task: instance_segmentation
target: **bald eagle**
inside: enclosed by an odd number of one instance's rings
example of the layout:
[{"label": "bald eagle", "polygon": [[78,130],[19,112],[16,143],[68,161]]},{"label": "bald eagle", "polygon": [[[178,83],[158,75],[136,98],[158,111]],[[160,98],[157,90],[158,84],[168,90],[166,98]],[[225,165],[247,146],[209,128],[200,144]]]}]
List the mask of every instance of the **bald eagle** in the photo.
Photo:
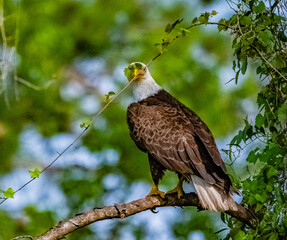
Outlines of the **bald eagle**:
[{"label": "bald eagle", "polygon": [[133,79],[133,93],[136,102],[131,103],[128,107],[127,112],[127,121],[129,128],[131,137],[139,149],[148,154],[148,156],[153,183],[150,193],[147,195],[158,195],[164,199],[165,193],[158,189],[159,180],[163,177],[165,169],[177,173],[179,180],[176,188],[167,193],[177,193],[178,198],[182,197],[184,193],[182,185],[183,181],[192,182],[198,195],[200,201],[203,208],[218,211],[237,210],[237,206],[232,198],[233,190],[231,181],[227,173],[225,165],[221,158],[213,136],[206,124],[201,120],[199,116],[158,85],[151,75],[146,65],[138,62],[129,65],[127,76],[129,80]]}]

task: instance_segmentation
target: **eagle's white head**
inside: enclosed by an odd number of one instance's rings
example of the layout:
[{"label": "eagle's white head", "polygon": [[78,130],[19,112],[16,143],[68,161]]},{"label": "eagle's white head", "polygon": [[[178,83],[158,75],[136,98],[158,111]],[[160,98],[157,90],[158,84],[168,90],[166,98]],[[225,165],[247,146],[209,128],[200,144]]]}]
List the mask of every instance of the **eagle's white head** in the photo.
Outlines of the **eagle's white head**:
[{"label": "eagle's white head", "polygon": [[140,101],[148,97],[155,95],[158,91],[162,89],[155,81],[151,75],[147,67],[144,63],[138,62],[134,62],[129,65],[125,70],[125,74],[127,77],[129,81],[133,80],[133,91],[134,97],[136,101]]}]

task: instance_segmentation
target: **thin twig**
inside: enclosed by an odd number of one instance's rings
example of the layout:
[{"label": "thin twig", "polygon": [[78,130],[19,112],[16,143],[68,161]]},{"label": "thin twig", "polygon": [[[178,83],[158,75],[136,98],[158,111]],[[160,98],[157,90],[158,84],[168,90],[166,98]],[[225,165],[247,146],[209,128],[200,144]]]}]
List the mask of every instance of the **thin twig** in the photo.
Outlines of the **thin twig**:
[{"label": "thin twig", "polygon": [[[92,124],[100,115],[110,104],[111,103],[126,89],[128,88],[128,87],[134,80],[137,76],[135,76],[126,86],[117,93],[114,97],[110,99],[108,103],[106,103],[104,107],[100,110],[92,120],[90,124],[86,127],[84,129],[74,140],[71,144],[68,145],[65,149],[58,153],[58,156],[49,164],[39,173],[41,174],[51,167],[59,158],[75,144],[85,133],[90,127]],[[15,191],[14,194],[18,192],[28,185],[29,184],[37,178],[32,178]],[[0,205],[5,202],[8,198],[4,198],[0,203]]]},{"label": "thin twig", "polygon": [[[209,22],[205,23],[196,23],[189,26],[184,29],[190,29],[194,27],[205,25],[216,25],[223,26],[225,27],[233,30],[233,28],[227,25],[219,23],[213,22]],[[149,66],[152,62],[165,53],[166,52],[161,52],[157,54],[152,60],[147,63],[147,66]],[[171,40],[168,44],[169,47],[175,40],[179,38],[177,35],[176,37]]]},{"label": "thin twig", "polygon": [[25,239],[29,239],[33,240],[33,237],[28,235],[23,235],[25,236],[20,236],[10,239],[13,240]]}]

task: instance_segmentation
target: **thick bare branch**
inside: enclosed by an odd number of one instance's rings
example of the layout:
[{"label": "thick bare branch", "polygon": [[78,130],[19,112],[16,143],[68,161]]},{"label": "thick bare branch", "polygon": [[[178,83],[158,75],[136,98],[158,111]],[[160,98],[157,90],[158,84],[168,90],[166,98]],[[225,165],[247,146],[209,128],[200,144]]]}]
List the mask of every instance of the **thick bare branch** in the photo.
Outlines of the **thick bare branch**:
[{"label": "thick bare branch", "polygon": [[[134,214],[148,210],[153,210],[158,207],[175,206],[196,206],[199,210],[203,210],[202,209],[197,196],[195,193],[185,194],[181,199],[177,199],[177,194],[168,194],[164,200],[159,197],[153,196],[148,196],[144,198],[140,199],[125,204],[116,204],[113,206],[108,206],[101,208],[96,208],[90,211],[82,213],[77,215],[73,218],[66,221],[62,221],[45,233],[41,235],[34,238],[34,240],[50,240],[61,239],[66,235],[70,233],[86,226],[92,223],[103,220],[107,219],[120,218],[125,218]],[[234,217],[247,224],[248,226],[253,227],[256,223],[254,216],[249,210],[242,206],[238,204],[238,211],[230,211],[226,213]]]}]

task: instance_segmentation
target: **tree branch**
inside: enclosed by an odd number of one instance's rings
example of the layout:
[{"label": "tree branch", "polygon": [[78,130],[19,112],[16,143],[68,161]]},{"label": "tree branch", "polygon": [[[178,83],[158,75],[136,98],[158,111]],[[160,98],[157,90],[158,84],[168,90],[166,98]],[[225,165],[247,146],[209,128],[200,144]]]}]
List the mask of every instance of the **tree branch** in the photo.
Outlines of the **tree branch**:
[{"label": "tree branch", "polygon": [[[199,210],[203,210],[198,199],[197,195],[194,193],[185,194],[181,199],[177,199],[177,194],[168,194],[165,199],[155,196],[146,196],[145,198],[139,199],[125,204],[116,204],[113,206],[108,206],[101,208],[96,208],[90,211],[78,214],[73,218],[66,221],[62,221],[42,235],[35,237],[34,240],[51,240],[60,239],[70,233],[86,226],[92,223],[103,220],[107,219],[120,218],[122,219],[135,214],[148,210],[154,210],[158,207],[175,206],[196,206]],[[228,214],[236,218],[242,222],[253,228],[256,224],[256,220],[254,216],[251,211],[244,207],[238,204],[238,211],[231,211],[225,212]]]}]

